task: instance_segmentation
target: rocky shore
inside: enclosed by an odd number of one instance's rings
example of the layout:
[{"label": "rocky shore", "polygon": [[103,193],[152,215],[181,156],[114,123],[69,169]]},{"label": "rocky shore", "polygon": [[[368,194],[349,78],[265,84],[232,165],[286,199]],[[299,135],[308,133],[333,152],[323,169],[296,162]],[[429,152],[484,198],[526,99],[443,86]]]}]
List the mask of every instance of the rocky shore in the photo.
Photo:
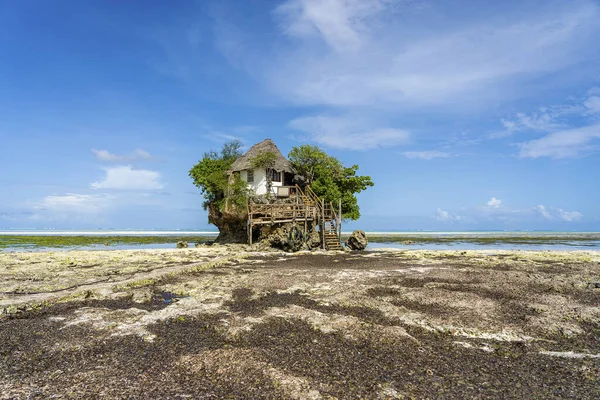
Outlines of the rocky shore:
[{"label": "rocky shore", "polygon": [[283,252],[249,251],[247,247],[229,245],[167,250],[87,251],[0,254],[0,398],[232,398],[309,399],[332,398],[600,398],[600,288],[600,252],[548,252],[387,250],[367,252]]}]

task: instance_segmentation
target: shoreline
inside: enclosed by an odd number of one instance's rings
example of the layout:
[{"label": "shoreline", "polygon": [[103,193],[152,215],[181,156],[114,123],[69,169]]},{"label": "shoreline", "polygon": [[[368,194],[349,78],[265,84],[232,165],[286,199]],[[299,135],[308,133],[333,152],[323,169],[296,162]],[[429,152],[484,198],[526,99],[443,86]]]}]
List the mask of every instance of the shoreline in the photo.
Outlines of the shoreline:
[{"label": "shoreline", "polygon": [[[437,248],[476,249],[478,246],[492,248],[532,250],[553,250],[552,245],[561,250],[582,248],[587,249],[600,249],[600,233],[549,233],[533,235],[529,234],[474,234],[465,235],[458,233],[447,233],[442,235],[402,233],[383,235],[368,233],[367,237],[373,248],[384,247],[389,244],[393,247],[430,249]],[[130,248],[148,248],[156,245],[158,249],[170,245],[175,246],[178,241],[184,241],[190,243],[208,243],[214,241],[217,236],[197,234],[189,236],[180,233],[164,235],[149,235],[145,233],[122,235],[117,235],[109,232],[100,235],[82,232],[62,235],[51,232],[40,235],[32,233],[26,235],[10,234],[0,235],[0,252],[4,249],[21,251],[21,249],[56,249],[60,248],[77,250],[82,247],[95,250],[105,245],[107,250]],[[343,233],[341,237],[342,242],[349,236]]]}]

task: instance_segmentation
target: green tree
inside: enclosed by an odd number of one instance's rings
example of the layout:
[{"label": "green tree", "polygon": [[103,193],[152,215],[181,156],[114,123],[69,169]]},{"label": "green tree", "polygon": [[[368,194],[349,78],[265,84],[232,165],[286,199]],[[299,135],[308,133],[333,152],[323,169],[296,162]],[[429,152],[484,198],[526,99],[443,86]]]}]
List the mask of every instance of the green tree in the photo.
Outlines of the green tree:
[{"label": "green tree", "polygon": [[271,194],[272,183],[270,171],[274,168],[277,157],[276,153],[270,152],[263,152],[260,153],[250,160],[250,166],[254,169],[264,169],[265,173],[267,185],[267,197]]},{"label": "green tree", "polygon": [[227,173],[234,161],[242,155],[241,150],[242,143],[236,140],[224,144],[220,152],[214,151],[210,151],[203,154],[203,158],[196,163],[189,172],[189,176],[193,179],[194,185],[200,188],[205,200],[202,205],[206,211],[211,204],[220,209],[225,205],[226,196],[231,199],[236,203],[242,203],[245,199],[245,194],[246,184],[239,177],[235,176],[231,181]]},{"label": "green tree", "polygon": [[337,204],[338,199],[342,199],[342,215],[344,219],[357,220],[360,216],[360,211],[356,195],[374,184],[370,176],[357,176],[358,166],[345,167],[339,160],[327,154],[317,146],[303,145],[298,147],[293,147],[288,156],[289,160],[297,172],[304,180],[303,185],[310,185],[313,191],[325,201]]}]

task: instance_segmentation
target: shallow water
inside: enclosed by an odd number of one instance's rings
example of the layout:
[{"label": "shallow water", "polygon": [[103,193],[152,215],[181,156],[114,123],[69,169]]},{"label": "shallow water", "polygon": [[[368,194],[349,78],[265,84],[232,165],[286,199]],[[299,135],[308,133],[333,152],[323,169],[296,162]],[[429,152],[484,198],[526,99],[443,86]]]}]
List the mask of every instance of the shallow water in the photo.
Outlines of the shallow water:
[{"label": "shallow water", "polygon": [[375,242],[369,243],[367,249],[371,250],[383,248],[389,248],[411,250],[516,250],[539,251],[549,250],[554,251],[571,251],[594,250],[600,250],[600,241],[584,241],[586,242],[577,241],[554,243],[521,244],[505,243],[481,244],[469,242],[458,242],[412,244],[408,245],[400,243],[388,242]]},{"label": "shallow water", "polygon": [[[108,245],[100,244],[81,246],[46,247],[33,245],[29,246],[7,247],[0,250],[0,252],[52,252],[75,251],[79,251],[90,250],[94,251],[119,250],[130,250],[153,249],[172,249],[176,248],[176,243],[159,243],[155,244],[122,244]],[[194,246],[194,244],[190,244],[190,248]]]},{"label": "shallow water", "polygon": [[[502,243],[484,244],[456,241],[457,242],[433,243],[417,243],[408,245],[395,242],[370,242],[366,250],[373,250],[387,248],[410,250],[513,250],[536,251],[567,251],[600,250],[600,241],[578,241],[555,243],[523,244]],[[176,249],[176,243],[158,243],[156,244],[123,244],[107,245],[101,244],[82,246],[50,247],[30,246],[8,247],[0,250],[0,252],[42,252],[55,251],[53,252],[92,250],[92,251],[121,250],[164,249]],[[194,244],[190,242],[189,247],[193,248]]]},{"label": "shallow water", "polygon": [[[374,250],[384,248],[423,250],[508,250],[563,251],[600,250],[600,232],[479,232],[475,231],[465,232],[398,232],[365,232],[370,241],[368,249]],[[21,240],[8,247],[0,247],[0,252],[38,252],[55,251],[60,252],[76,250],[132,250],[155,249],[175,249],[178,238],[185,234],[190,247],[197,241],[213,240],[217,232],[183,231],[43,231],[36,230],[26,231],[0,231],[0,243],[4,235],[21,236]],[[93,236],[98,238],[101,243],[66,246],[40,246],[41,242],[34,239],[27,240],[27,236],[38,235],[61,237],[70,236]],[[150,236],[164,239],[156,242],[163,242],[167,237],[168,243],[117,243],[105,245],[103,238],[112,236],[137,237]],[[345,241],[347,234],[343,234],[341,238]],[[404,242],[415,242],[409,245]]]}]

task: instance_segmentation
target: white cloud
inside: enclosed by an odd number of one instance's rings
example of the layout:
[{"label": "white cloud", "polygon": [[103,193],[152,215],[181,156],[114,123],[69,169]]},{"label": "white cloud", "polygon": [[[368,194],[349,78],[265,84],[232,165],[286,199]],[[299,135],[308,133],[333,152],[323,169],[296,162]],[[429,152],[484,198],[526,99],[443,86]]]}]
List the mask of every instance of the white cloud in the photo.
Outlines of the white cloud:
[{"label": "white cloud", "polygon": [[546,208],[544,205],[538,205],[537,204],[536,209],[544,218],[548,219],[552,219],[552,215],[550,213]]},{"label": "white cloud", "polygon": [[595,141],[600,138],[600,124],[577,128],[569,129],[551,133],[539,139],[529,141],[518,144],[520,151],[519,156],[522,158],[530,158],[549,157],[557,159],[562,158],[577,157],[596,148]]},{"label": "white cloud", "polygon": [[551,131],[560,128],[561,126],[556,120],[557,115],[545,110],[541,112],[536,112],[529,115],[522,113],[517,113],[515,120],[510,123],[509,121],[503,120],[503,125],[513,131],[518,130],[549,131]]},{"label": "white cloud", "polygon": [[460,221],[464,223],[481,223],[498,222],[506,224],[521,224],[525,221],[529,221],[530,223],[539,222],[540,217],[546,221],[575,223],[579,221],[583,218],[583,214],[577,211],[566,211],[562,208],[548,207],[541,204],[534,207],[524,208],[513,208],[502,205],[502,201],[494,197],[482,206],[462,207],[459,215],[451,213],[440,208],[436,209],[435,218],[440,221]]},{"label": "white cloud", "polygon": [[403,155],[408,158],[413,159],[432,160],[430,159],[451,157],[454,155],[448,152],[434,151],[410,151],[408,152],[404,152]]},{"label": "white cloud", "polygon": [[155,171],[140,169],[135,169],[130,166],[119,166],[115,167],[104,168],[106,172],[106,177],[102,180],[91,184],[91,187],[95,189],[161,189],[164,187],[160,181],[160,173]]},{"label": "white cloud", "polygon": [[500,207],[502,202],[500,199],[495,199],[497,198],[493,197],[486,203],[488,207],[494,208],[498,208]]},{"label": "white cloud", "polygon": [[583,115],[587,113],[586,108],[580,104],[564,104],[562,105],[555,105],[546,107],[542,107],[536,112],[530,114],[518,113],[510,119],[501,119],[504,130],[490,135],[491,139],[506,137],[518,132],[528,131],[537,132],[550,132],[565,128],[567,124],[563,121],[564,117],[570,117],[574,115]]},{"label": "white cloud", "polygon": [[457,215],[452,214],[447,211],[437,208],[435,216],[436,219],[440,221],[459,221],[463,218],[462,217]]},{"label": "white cloud", "polygon": [[582,213],[575,211],[566,211],[560,208],[556,209],[549,209],[543,205],[539,205],[534,208],[541,216],[548,220],[561,220],[567,222],[573,222],[578,221],[583,217]]},{"label": "white cloud", "polygon": [[562,210],[563,209],[558,209],[558,212],[559,218],[563,220],[568,222],[577,221],[581,219],[582,215],[580,212],[574,211],[570,212]]},{"label": "white cloud", "polygon": [[110,152],[106,150],[102,150],[92,149],[92,153],[94,153],[99,160],[109,162],[131,162],[148,160],[152,160],[154,158],[147,151],[140,149],[136,149],[129,154],[125,155],[118,155]]},{"label": "white cloud", "polygon": [[[439,18],[438,9],[444,5],[432,5],[429,13],[422,12],[415,16],[407,6],[394,18],[388,18],[401,2],[388,0],[288,0],[274,12],[281,27],[294,41],[275,46],[276,54],[263,57],[268,63],[250,52],[256,49],[243,49],[227,54],[238,66],[241,58],[245,69],[259,79],[265,80],[273,90],[292,102],[306,104],[387,106],[400,104],[417,105],[437,103],[462,104],[460,100],[477,99],[477,103],[514,93],[515,87],[502,84],[547,73],[596,57],[598,50],[584,44],[600,29],[597,23],[599,6],[590,0],[566,4],[552,2],[537,8],[534,14],[528,6],[516,7],[502,18],[481,11],[455,25],[447,20],[424,29],[428,20]],[[417,28],[413,22],[417,16],[422,25]],[[229,39],[243,41],[243,37]]]},{"label": "white cloud", "polygon": [[386,9],[386,5],[393,2],[383,0],[289,0],[276,8],[275,13],[282,19],[281,26],[284,32],[292,36],[303,38],[312,37],[319,37],[332,48],[339,51],[355,50],[365,42],[364,38],[369,32],[369,20]]},{"label": "white cloud", "polygon": [[364,121],[350,117],[332,117],[320,115],[319,116],[303,117],[291,121],[289,126],[294,129],[308,134],[310,139],[326,147],[354,150],[365,150],[383,147],[390,147],[400,145],[406,143],[409,139],[410,135],[406,130],[391,128],[367,128],[369,121]]},{"label": "white cloud", "polygon": [[600,97],[598,96],[591,96],[584,102],[584,106],[588,109],[588,113],[592,114],[599,113],[600,113]]},{"label": "white cloud", "polygon": [[47,196],[40,201],[33,203],[33,209],[40,211],[48,211],[56,213],[81,214],[94,214],[110,206],[114,199],[113,196],[106,194],[98,194],[91,195],[71,193],[67,193],[66,195],[51,195]]}]

